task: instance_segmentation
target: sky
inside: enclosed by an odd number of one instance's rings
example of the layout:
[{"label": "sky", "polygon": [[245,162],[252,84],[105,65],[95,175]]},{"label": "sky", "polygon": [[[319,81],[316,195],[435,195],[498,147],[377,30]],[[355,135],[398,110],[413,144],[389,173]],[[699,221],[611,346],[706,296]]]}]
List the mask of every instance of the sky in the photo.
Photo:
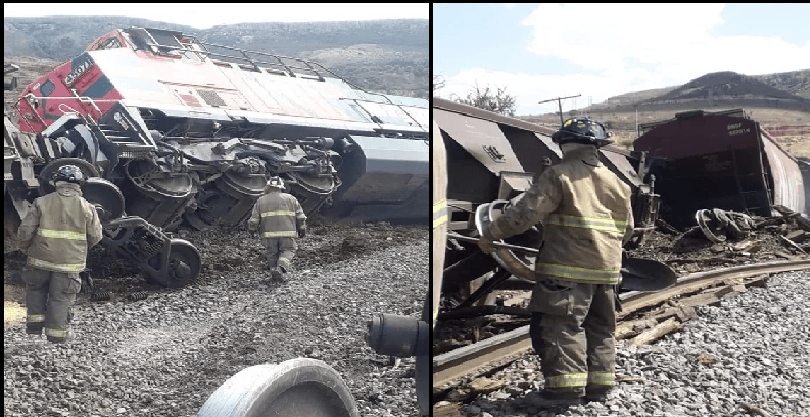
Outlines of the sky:
[{"label": "sky", "polygon": [[101,7],[97,4],[66,3],[50,4],[37,3],[35,8],[30,4],[4,3],[4,17],[39,17],[49,15],[88,15],[121,16],[147,19],[191,26],[198,29],[208,29],[214,25],[253,22],[302,22],[395,19],[429,19],[430,8],[428,3],[389,4],[343,3],[295,3],[291,4],[273,3],[218,3],[212,4],[198,3],[193,6],[187,3],[173,4],[131,4],[110,2]]},{"label": "sky", "polygon": [[582,108],[625,93],[650,89],[678,86],[708,73],[726,71],[755,75],[810,69],[810,30],[806,20],[810,13],[810,4],[435,4],[432,17],[433,35],[432,60],[433,74],[445,78],[445,87],[435,93],[444,98],[465,97],[476,86],[503,89],[518,100],[516,115],[531,115],[557,111],[557,101],[541,104],[537,102],[560,97],[582,95],[563,100],[563,111]]}]

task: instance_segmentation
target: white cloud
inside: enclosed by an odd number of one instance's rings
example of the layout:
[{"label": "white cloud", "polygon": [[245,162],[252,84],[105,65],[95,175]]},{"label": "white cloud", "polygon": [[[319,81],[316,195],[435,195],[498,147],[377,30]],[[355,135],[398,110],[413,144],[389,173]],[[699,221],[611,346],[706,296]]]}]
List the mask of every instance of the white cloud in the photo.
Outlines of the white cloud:
[{"label": "white cloud", "polygon": [[[557,104],[536,105],[538,101],[558,97],[582,94],[577,100],[578,104],[587,103],[587,96],[593,96],[593,104],[610,96],[604,94],[597,96],[594,91],[604,90],[604,76],[581,74],[571,75],[534,75],[523,73],[512,73],[497,71],[491,71],[481,68],[465,69],[457,74],[447,77],[445,87],[436,92],[442,97],[449,98],[459,97],[464,99],[474,87],[477,81],[479,87],[506,88],[506,93],[515,97],[518,110],[518,114],[539,113],[542,106],[544,112],[556,110]],[[570,110],[573,100],[565,100],[562,109]],[[616,90],[622,92],[625,90]]]},{"label": "white cloud", "polygon": [[[792,44],[775,37],[751,36],[711,36],[711,30],[722,22],[723,4],[542,4],[532,11],[521,23],[531,26],[532,38],[527,47],[527,51],[541,56],[561,59],[583,67],[590,74],[547,75],[490,71],[480,68],[466,69],[447,77],[447,87],[439,92],[446,96],[452,92],[464,98],[477,79],[479,86],[507,87],[507,92],[518,98],[518,114],[556,111],[556,104],[537,105],[537,101],[562,96],[582,94],[577,103],[579,107],[587,103],[587,96],[593,96],[593,104],[612,96],[634,91],[679,85],[710,72],[731,71],[750,75],[798,70],[810,67],[810,39],[803,45]],[[572,99],[563,104],[571,106]]]}]

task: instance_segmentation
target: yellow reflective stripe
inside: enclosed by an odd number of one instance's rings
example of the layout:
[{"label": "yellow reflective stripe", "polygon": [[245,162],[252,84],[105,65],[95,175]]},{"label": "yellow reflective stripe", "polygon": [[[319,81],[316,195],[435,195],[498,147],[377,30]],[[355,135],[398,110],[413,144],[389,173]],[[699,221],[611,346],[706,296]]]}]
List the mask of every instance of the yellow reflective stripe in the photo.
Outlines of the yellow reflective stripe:
[{"label": "yellow reflective stripe", "polygon": [[536,272],[574,280],[587,281],[601,283],[616,283],[620,275],[620,270],[604,270],[573,267],[565,265],[545,263],[537,264]]},{"label": "yellow reflective stripe", "polygon": [[446,200],[441,200],[433,205],[433,213],[436,213],[440,211],[445,208],[446,208]]},{"label": "yellow reflective stripe", "polygon": [[260,217],[283,216],[295,216],[296,212],[289,210],[280,210],[276,211],[272,211],[261,213]]},{"label": "yellow reflective stripe", "polygon": [[603,231],[623,233],[625,230],[628,223],[627,221],[605,218],[580,217],[556,214],[551,214],[548,218],[547,224],[565,227],[574,227],[591,229]]},{"label": "yellow reflective stripe", "polygon": [[291,263],[290,262],[290,260],[286,258],[282,257],[279,257],[278,260],[278,262],[283,262],[287,264]]},{"label": "yellow reflective stripe", "polygon": [[586,379],[588,375],[587,373],[570,373],[546,378],[545,385],[548,388],[571,387],[581,387],[586,386]]},{"label": "yellow reflective stripe", "polygon": [[86,240],[86,235],[80,232],[66,231],[62,231],[47,229],[38,229],[38,234],[43,237],[50,238],[57,238],[75,240]]},{"label": "yellow reflective stripe", "polygon": [[84,263],[76,264],[58,264],[34,258],[29,256],[28,261],[30,266],[38,267],[44,269],[61,272],[81,272],[84,268]]},{"label": "yellow reflective stripe", "polygon": [[34,315],[28,315],[27,318],[27,322],[32,323],[44,322],[45,320],[45,315],[40,314],[36,314]]},{"label": "yellow reflective stripe", "polygon": [[46,336],[48,336],[60,338],[66,338],[67,336],[67,330],[62,328],[45,328],[45,332]]},{"label": "yellow reflective stripe", "polygon": [[264,232],[263,236],[268,238],[281,237],[297,237],[297,232],[295,231],[274,231],[270,232]]},{"label": "yellow reflective stripe", "polygon": [[588,384],[593,385],[615,385],[615,373],[611,372],[589,372],[588,377]]},{"label": "yellow reflective stripe", "polygon": [[447,222],[447,215],[445,214],[433,220],[433,223],[432,228],[436,228],[442,225]]},{"label": "yellow reflective stripe", "polygon": [[433,221],[432,228],[436,228],[447,222],[447,215],[445,210],[446,208],[446,199],[438,202],[433,205]]}]

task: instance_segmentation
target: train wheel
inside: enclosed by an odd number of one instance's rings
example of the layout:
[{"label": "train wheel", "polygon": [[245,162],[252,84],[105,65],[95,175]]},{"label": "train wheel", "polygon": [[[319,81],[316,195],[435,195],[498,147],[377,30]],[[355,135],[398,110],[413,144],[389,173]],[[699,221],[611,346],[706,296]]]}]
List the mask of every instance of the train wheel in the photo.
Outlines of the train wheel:
[{"label": "train wheel", "polygon": [[167,276],[162,284],[170,288],[178,288],[186,286],[197,279],[201,269],[201,258],[196,248],[188,241],[181,239],[172,239],[167,270]]},{"label": "train wheel", "polygon": [[337,372],[322,361],[305,358],[298,358],[285,361],[277,365],[259,365],[246,368],[230,378],[208,398],[196,417],[269,417],[273,416],[298,417],[359,417],[354,400],[346,385]]}]

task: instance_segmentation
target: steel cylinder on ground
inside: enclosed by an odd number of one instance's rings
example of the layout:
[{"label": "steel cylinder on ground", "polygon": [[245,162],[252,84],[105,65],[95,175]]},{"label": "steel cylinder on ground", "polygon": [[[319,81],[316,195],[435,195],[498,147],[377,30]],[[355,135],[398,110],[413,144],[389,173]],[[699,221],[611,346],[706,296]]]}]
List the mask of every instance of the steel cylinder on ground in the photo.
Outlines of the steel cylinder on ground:
[{"label": "steel cylinder on ground", "polygon": [[266,416],[319,417],[358,417],[359,413],[355,402],[346,384],[335,370],[319,360],[304,358],[297,358],[285,361],[277,365],[268,364],[258,365],[246,368],[231,377],[206,400],[197,416],[202,417],[262,417]]}]

